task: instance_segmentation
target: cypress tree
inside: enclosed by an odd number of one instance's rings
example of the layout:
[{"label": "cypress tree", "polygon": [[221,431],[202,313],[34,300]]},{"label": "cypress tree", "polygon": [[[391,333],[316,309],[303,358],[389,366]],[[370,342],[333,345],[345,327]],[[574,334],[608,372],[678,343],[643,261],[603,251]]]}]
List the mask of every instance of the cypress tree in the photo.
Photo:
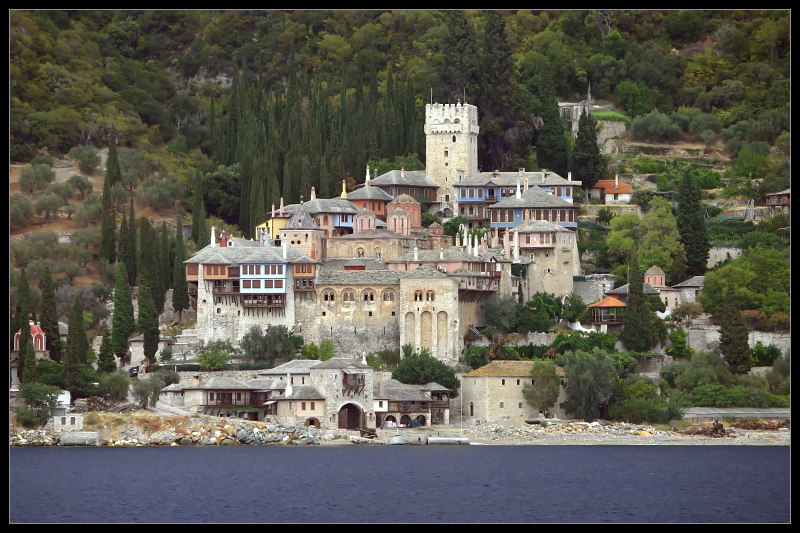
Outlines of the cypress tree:
[{"label": "cypress tree", "polygon": [[126,357],[129,346],[128,340],[130,336],[136,329],[134,315],[131,293],[126,266],[125,262],[119,262],[117,266],[115,281],[114,304],[114,311],[112,321],[112,333],[111,337],[112,349],[115,355],[122,360]]},{"label": "cypress tree", "polygon": [[601,154],[597,144],[596,123],[592,117],[584,109],[580,118],[574,152],[572,169],[576,179],[582,182],[583,189],[587,191],[602,177],[606,169],[606,163]]},{"label": "cypress tree", "polygon": [[140,277],[139,295],[138,299],[139,307],[139,314],[137,320],[137,330],[143,333],[144,339],[143,343],[145,356],[151,365],[155,364],[155,358],[158,347],[159,335],[158,317],[152,295],[150,272],[144,271]]},{"label": "cypress tree", "polygon": [[171,258],[172,248],[166,223],[166,221],[162,221],[160,240],[161,257],[162,283],[165,293],[172,285],[172,273],[173,271]]},{"label": "cypress tree", "polygon": [[70,312],[68,324],[69,328],[67,346],[73,348],[76,356],[81,364],[88,364],[88,360],[87,353],[90,347],[86,330],[83,314],[82,291],[80,290],[76,292],[74,304]]},{"label": "cypress tree", "polygon": [[692,276],[705,274],[710,247],[703,211],[700,188],[695,183],[690,171],[686,171],[679,185],[676,197],[677,203],[677,213],[676,220],[686,255],[687,274]]},{"label": "cypress tree", "polygon": [[163,271],[163,250],[161,247],[159,233],[155,230],[151,228],[152,244],[152,275],[150,279],[152,284],[151,288],[152,292],[153,300],[157,316],[163,312],[163,307],[165,300],[165,289],[164,282],[165,274]]},{"label": "cypress tree", "polygon": [[194,184],[192,221],[192,238],[198,250],[204,248],[208,243],[208,234],[207,236],[205,209],[203,197],[202,183],[201,179],[197,177]]},{"label": "cypress tree", "polygon": [[35,381],[35,354],[33,346],[33,342],[29,326],[20,329],[18,360],[18,376],[20,383],[27,383]]},{"label": "cypress tree", "polygon": [[539,77],[539,97],[542,107],[540,111],[543,124],[537,134],[536,143],[537,165],[542,169],[551,170],[564,177],[568,169],[568,146],[562,118],[561,118],[556,96],[548,66],[546,67]]},{"label": "cypress tree", "polygon": [[50,359],[56,361],[60,361],[61,355],[61,347],[58,324],[58,316],[54,289],[52,277],[49,269],[46,265],[42,276],[40,288],[42,296],[41,305],[42,309],[40,325],[47,339],[46,349],[48,350]]},{"label": "cypress tree", "polygon": [[106,328],[104,331],[99,353],[98,358],[98,370],[102,373],[109,373],[114,372],[117,368],[115,357],[112,345],[112,336],[110,331]]},{"label": "cypress tree", "polygon": [[729,282],[724,298],[723,312],[720,324],[720,340],[719,347],[723,354],[731,372],[735,374],[746,374],[752,366],[748,341],[749,334],[740,312],[740,306],[733,283]]},{"label": "cypress tree", "polygon": [[11,323],[11,328],[10,335],[12,339],[17,332],[29,325],[30,315],[30,289],[25,268],[23,267],[20,271],[15,298],[15,311]]},{"label": "cypress tree", "polygon": [[130,263],[123,258],[128,274],[129,286],[136,286],[138,275],[138,270],[137,263],[138,257],[137,236],[135,210],[133,199],[133,195],[131,195],[130,208],[130,214],[128,220],[128,230],[127,234],[129,242],[128,246],[130,250]]},{"label": "cypress tree", "polygon": [[624,316],[624,322],[619,339],[627,349],[631,351],[643,352],[649,350],[654,345],[654,338],[653,323],[651,317],[652,312],[648,304],[643,291],[643,272],[638,263],[638,259],[634,253],[631,263],[631,272],[628,287],[628,294]]},{"label": "cypress tree", "polygon": [[112,202],[111,191],[112,187],[117,183],[121,181],[121,173],[117,154],[116,141],[113,129],[110,136],[107,162],[106,163],[106,172],[104,180],[102,202],[102,218],[100,252],[100,257],[111,263],[115,262],[116,256],[115,249],[116,245],[115,241],[116,227],[115,210]]},{"label": "cypress tree", "polygon": [[174,265],[173,281],[172,306],[179,316],[179,322],[182,315],[182,311],[189,308],[190,304],[185,272],[185,266],[183,262],[185,259],[185,253],[183,240],[182,223],[180,218],[177,223]]},{"label": "cypress tree", "polygon": [[442,51],[445,57],[442,74],[442,88],[444,100],[448,102],[455,102],[458,98],[463,100],[466,93],[468,101],[476,99],[483,91],[483,81],[480,77],[486,66],[480,52],[479,43],[472,25],[463,10],[453,10],[446,13],[448,31]]}]

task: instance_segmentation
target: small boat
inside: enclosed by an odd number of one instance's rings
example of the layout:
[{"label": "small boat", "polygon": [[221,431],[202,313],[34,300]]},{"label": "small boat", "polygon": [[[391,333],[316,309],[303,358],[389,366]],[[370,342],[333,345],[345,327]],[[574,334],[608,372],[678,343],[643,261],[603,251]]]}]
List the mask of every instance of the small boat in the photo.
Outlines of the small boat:
[{"label": "small boat", "polygon": [[399,433],[399,429],[397,429],[395,435],[389,438],[388,443],[391,445],[403,445],[407,444],[407,442]]},{"label": "small boat", "polygon": [[425,444],[432,445],[438,445],[442,444],[447,445],[470,445],[469,437],[450,437],[432,436],[428,436]]}]

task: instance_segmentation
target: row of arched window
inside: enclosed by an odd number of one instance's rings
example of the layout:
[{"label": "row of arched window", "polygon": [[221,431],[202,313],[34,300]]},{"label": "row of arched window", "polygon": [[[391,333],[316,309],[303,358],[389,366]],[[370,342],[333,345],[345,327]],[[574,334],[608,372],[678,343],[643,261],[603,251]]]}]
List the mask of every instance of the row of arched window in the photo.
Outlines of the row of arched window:
[{"label": "row of arched window", "polygon": [[435,301],[435,296],[434,291],[424,291],[419,290],[414,292],[414,301]]},{"label": "row of arched window", "polygon": [[[370,288],[366,288],[361,291],[358,297],[359,301],[374,302],[377,298],[376,291]],[[346,288],[341,291],[341,301],[352,302],[356,301],[356,292],[354,289]],[[323,301],[330,302],[336,301],[336,292],[332,289],[324,289],[321,294]],[[395,291],[391,289],[384,289],[381,294],[381,299],[385,302],[391,302],[395,301]]]}]

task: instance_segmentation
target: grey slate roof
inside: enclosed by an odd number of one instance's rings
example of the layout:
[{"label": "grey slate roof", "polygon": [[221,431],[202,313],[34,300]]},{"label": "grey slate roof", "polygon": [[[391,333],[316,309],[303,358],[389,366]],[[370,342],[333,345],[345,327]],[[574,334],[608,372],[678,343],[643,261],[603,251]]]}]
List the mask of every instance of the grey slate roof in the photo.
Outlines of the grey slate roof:
[{"label": "grey slate roof", "polygon": [[[480,259],[471,254],[467,253],[462,247],[452,246],[441,250],[437,249],[434,250],[428,249],[417,250],[418,262],[432,262],[443,261],[452,262],[456,261],[473,262],[479,262]],[[392,261],[388,261],[388,263],[401,263],[414,262],[414,252],[408,252]],[[441,255],[444,259],[439,259]]]},{"label": "grey slate roof", "polygon": [[293,374],[307,374],[310,372],[310,368],[318,364],[318,360],[295,359],[273,368],[272,369],[262,370],[258,372],[258,376],[263,376]]},{"label": "grey slate roof", "polygon": [[325,397],[315,387],[308,385],[302,385],[294,386],[293,384],[290,395],[284,395],[273,399],[276,400],[295,400],[299,399],[306,400],[325,400]]},{"label": "grey slate roof", "polygon": [[341,369],[350,367],[354,367],[358,369],[370,369],[371,367],[363,363],[359,360],[356,360],[348,357],[336,356],[320,363],[313,369]]},{"label": "grey slate roof", "polygon": [[431,401],[430,391],[447,391],[447,388],[434,382],[421,385],[409,384],[405,384],[391,378],[384,380],[384,393],[381,395],[379,391],[380,384],[376,379],[373,394],[375,398],[387,398],[392,401]]},{"label": "grey slate roof", "polygon": [[[297,249],[290,246],[287,247],[287,258],[283,259],[283,247],[269,245],[261,246],[252,240],[252,244],[243,246],[236,244],[234,246],[222,247],[208,245],[183,263],[214,264],[227,264],[231,265],[246,264],[256,264],[273,263],[277,264],[296,263],[318,263]],[[251,241],[242,240],[246,243]]]},{"label": "grey slate roof", "polygon": [[251,379],[245,383],[249,385],[258,389],[273,390],[282,390],[286,388],[286,383],[282,380],[278,379],[260,378],[255,379]]},{"label": "grey slate roof", "polygon": [[496,208],[521,208],[530,207],[534,208],[551,207],[560,208],[565,207],[574,208],[575,206],[567,201],[538,187],[534,186],[521,193],[521,198],[517,199],[515,194],[509,197],[488,207],[489,209]]},{"label": "grey slate roof", "polygon": [[565,185],[572,185],[579,186],[578,182],[568,180],[554,172],[550,171],[546,171],[546,178],[544,170],[535,172],[482,172],[469,177],[455,184],[456,187],[467,186],[482,186],[491,184],[499,186],[516,186],[518,180],[524,187],[524,180],[527,176],[529,185],[544,185],[548,186]]},{"label": "grey slate roof", "polygon": [[330,285],[389,285],[398,284],[401,276],[401,272],[393,271],[372,269],[374,270],[322,270],[318,272],[316,286]]},{"label": "grey slate roof", "polygon": [[283,229],[319,229],[319,227],[316,223],[311,215],[307,212],[305,205],[301,205],[294,212],[286,224]]},{"label": "grey slate roof", "polygon": [[370,186],[364,186],[359,188],[354,191],[348,193],[348,200],[356,199],[357,200],[376,200],[389,202],[394,198],[382,189],[372,185],[372,181]]},{"label": "grey slate roof", "polygon": [[397,185],[401,186],[424,187],[434,187],[438,188],[438,184],[433,181],[422,171],[410,171],[392,170],[370,181],[371,186],[392,186]]},{"label": "grey slate roof", "polygon": [[552,232],[571,232],[567,229],[556,223],[544,220],[530,220],[527,225],[524,224],[517,227],[516,229],[519,233]]},{"label": "grey slate roof", "polygon": [[[629,283],[616,288],[605,292],[609,295],[620,294],[628,294]],[[658,294],[658,291],[648,284],[643,282],[643,294]]]},{"label": "grey slate roof", "polygon": [[346,266],[363,266],[367,270],[387,270],[387,264],[380,259],[363,257],[364,258],[334,258],[326,260],[324,264],[320,268],[320,272],[329,271],[343,271]]},{"label": "grey slate roof", "polygon": [[[338,198],[322,199],[318,198],[313,200],[305,201],[302,205],[308,214],[313,215],[320,213],[350,213],[355,214],[357,209],[348,199],[339,197]],[[284,212],[293,213],[299,210],[301,204],[290,204],[284,207]]]},{"label": "grey slate roof", "polygon": [[673,288],[692,287],[703,287],[704,281],[705,276],[694,276],[690,278],[673,286]]},{"label": "grey slate roof", "polygon": [[255,388],[240,381],[231,378],[219,376],[215,376],[207,380],[202,381],[197,385],[188,385],[184,388],[187,390],[190,389],[194,390],[198,389],[203,390],[251,390]]},{"label": "grey slate roof", "polygon": [[330,238],[328,240],[352,240],[363,239],[386,238],[390,238],[413,239],[413,237],[406,236],[386,229],[380,229],[376,228],[376,229],[365,230],[357,233],[348,234]]},{"label": "grey slate roof", "polygon": [[398,271],[401,275],[402,278],[409,279],[420,279],[443,278],[448,278],[448,276],[430,265],[422,265],[416,269],[408,271]]}]

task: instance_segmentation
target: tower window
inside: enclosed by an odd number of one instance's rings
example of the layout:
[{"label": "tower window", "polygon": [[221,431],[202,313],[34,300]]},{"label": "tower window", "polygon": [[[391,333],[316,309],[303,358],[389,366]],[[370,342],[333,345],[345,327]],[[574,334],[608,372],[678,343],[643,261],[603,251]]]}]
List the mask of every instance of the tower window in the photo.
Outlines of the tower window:
[{"label": "tower window", "polygon": [[454,135],[453,134],[452,141],[453,142],[455,143],[456,141],[456,136]]}]

